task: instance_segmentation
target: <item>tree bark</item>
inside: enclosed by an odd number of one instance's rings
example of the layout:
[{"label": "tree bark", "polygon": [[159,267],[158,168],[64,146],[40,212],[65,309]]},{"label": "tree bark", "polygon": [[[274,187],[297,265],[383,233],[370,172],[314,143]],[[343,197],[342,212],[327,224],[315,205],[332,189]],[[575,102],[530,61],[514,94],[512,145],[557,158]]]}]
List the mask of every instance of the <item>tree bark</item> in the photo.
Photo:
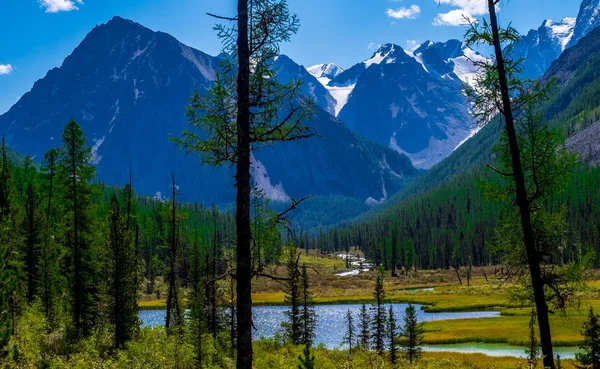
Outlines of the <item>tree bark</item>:
[{"label": "tree bark", "polygon": [[531,219],[531,214],[523,170],[521,165],[520,154],[514,122],[503,55],[500,40],[494,0],[488,0],[488,5],[498,72],[505,120],[505,126],[509,143],[516,189],[516,200],[520,213],[525,245],[538,318],[542,351],[544,357],[543,362],[545,368],[555,369],[548,312],[548,308],[545,297],[538,254],[536,250]]},{"label": "tree bark", "polygon": [[237,93],[237,121],[238,139],[237,146],[238,150],[236,176],[237,196],[236,200],[237,266],[236,274],[237,312],[238,316],[237,323],[237,354],[236,369],[252,369],[252,335],[251,264],[251,250],[250,205],[250,119],[249,98],[250,88],[249,84],[250,70],[249,66],[250,58],[248,35],[248,0],[238,0],[237,19],[238,39],[237,37],[238,60]]}]

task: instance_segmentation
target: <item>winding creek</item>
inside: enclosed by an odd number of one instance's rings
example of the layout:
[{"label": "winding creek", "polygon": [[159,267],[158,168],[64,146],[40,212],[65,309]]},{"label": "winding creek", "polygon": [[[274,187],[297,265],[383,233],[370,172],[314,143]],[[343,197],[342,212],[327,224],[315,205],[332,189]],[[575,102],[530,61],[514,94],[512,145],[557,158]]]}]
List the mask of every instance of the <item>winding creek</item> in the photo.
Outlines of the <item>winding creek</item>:
[{"label": "winding creek", "polygon": [[[345,316],[349,309],[357,322],[361,304],[351,304],[349,305],[319,305],[315,307],[318,325],[316,333],[316,343],[324,345],[329,348],[338,348],[342,343],[346,328]],[[525,356],[524,348],[503,344],[465,343],[461,344],[427,345],[423,347],[423,351],[439,352],[479,353],[491,356],[506,356],[521,357]],[[254,306],[253,311],[254,323],[255,327],[254,338],[272,338],[280,328],[281,322],[286,319],[285,313],[287,306]],[[421,310],[419,305],[414,305],[417,307],[419,321],[429,321],[459,319],[487,319],[499,317],[501,313],[494,311],[468,312],[454,312],[428,313]],[[164,324],[165,316],[165,310],[147,310],[140,312],[140,319],[143,327],[150,327]],[[564,347],[562,348],[555,348],[555,352],[563,358],[573,358],[577,348],[573,347]],[[393,308],[396,314],[397,320],[401,322],[407,304],[393,304]]]}]

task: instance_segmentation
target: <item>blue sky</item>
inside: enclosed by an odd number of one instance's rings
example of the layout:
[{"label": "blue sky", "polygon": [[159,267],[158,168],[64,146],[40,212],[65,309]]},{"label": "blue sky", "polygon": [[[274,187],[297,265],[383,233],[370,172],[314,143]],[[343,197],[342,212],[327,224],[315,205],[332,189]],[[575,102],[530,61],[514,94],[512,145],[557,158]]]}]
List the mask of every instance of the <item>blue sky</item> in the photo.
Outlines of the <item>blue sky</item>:
[{"label": "blue sky", "polygon": [[[212,30],[215,20],[207,16],[207,12],[223,15],[234,15],[237,1],[233,0],[0,0],[0,114],[4,113],[25,93],[30,90],[35,81],[45,76],[49,69],[60,66],[63,61],[94,26],[106,22],[116,15],[131,19],[152,29],[170,33],[184,43],[213,55],[218,54],[220,47],[219,41]],[[301,28],[290,44],[283,45],[282,51],[299,63],[307,66],[325,62],[334,62],[345,68],[370,57],[378,44],[392,42],[405,47],[428,40],[445,41],[451,38],[462,38],[465,28],[457,24],[462,18],[462,13],[478,19],[486,9],[481,0],[288,0],[289,6],[300,18]],[[566,16],[576,17],[580,4],[579,0],[503,0],[499,14],[502,24],[510,21],[522,34],[539,26],[544,19],[560,20]]]}]

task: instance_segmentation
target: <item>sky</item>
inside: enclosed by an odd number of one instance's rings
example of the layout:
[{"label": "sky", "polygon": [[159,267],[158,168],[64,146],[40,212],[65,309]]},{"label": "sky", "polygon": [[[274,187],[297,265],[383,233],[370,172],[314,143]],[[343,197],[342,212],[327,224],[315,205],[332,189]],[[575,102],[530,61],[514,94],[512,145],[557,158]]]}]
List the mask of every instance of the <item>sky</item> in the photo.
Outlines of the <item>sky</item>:
[{"label": "sky", "polygon": [[[233,0],[0,0],[0,114],[4,113],[24,94],[31,89],[36,80],[43,78],[49,70],[60,65],[93,27],[106,22],[116,15],[133,20],[151,29],[171,34],[183,43],[213,55],[220,53],[220,42],[212,28],[218,20],[207,16],[207,12],[225,16],[234,16],[237,2]],[[288,0],[290,11],[298,15],[301,25],[299,32],[293,36],[290,43],[282,45],[282,51],[300,64],[308,66],[320,63],[333,62],[344,68],[369,58],[381,43],[395,43],[409,50],[427,40],[444,41],[453,38],[461,39],[465,31],[463,15],[475,19],[480,19],[485,13],[485,0]],[[580,0],[502,0],[498,16],[502,25],[512,21],[512,26],[522,33],[540,26],[544,19],[560,20],[567,16],[576,17],[580,4]]]}]

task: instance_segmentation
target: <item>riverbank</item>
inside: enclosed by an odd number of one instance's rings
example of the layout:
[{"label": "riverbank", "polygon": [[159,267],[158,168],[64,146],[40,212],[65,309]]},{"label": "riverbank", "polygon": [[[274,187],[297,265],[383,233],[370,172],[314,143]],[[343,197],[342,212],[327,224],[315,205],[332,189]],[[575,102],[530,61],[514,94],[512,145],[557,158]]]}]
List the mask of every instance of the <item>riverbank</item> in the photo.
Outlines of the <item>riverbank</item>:
[{"label": "riverbank", "polygon": [[[429,322],[425,323],[425,343],[433,345],[437,344],[480,343],[520,346],[526,345],[528,320],[531,307],[512,308],[509,295],[510,281],[502,281],[499,268],[487,267],[485,268],[473,268],[471,280],[467,282],[465,269],[459,270],[458,274],[453,270],[423,270],[407,273],[399,273],[398,277],[386,277],[384,284],[387,303],[410,303],[422,305],[423,311],[431,313],[485,311],[500,311],[500,317],[481,320],[466,319]],[[344,304],[369,304],[373,302],[372,292],[375,276],[373,271],[350,276],[339,276],[334,273],[347,267],[345,261],[335,257],[312,255],[303,255],[301,261],[310,266],[312,287],[315,303],[319,305]],[[589,283],[590,289],[587,293],[581,295],[580,309],[569,308],[565,315],[553,314],[550,318],[554,345],[558,347],[578,346],[582,340],[580,331],[590,305],[600,312],[600,283],[595,279]],[[258,306],[271,306],[284,305],[284,294],[281,283],[265,278],[260,278],[253,281],[253,305]],[[140,302],[140,309],[161,310],[166,308],[166,301],[154,299]],[[281,276],[286,274],[281,267],[273,267],[269,273]]]}]

